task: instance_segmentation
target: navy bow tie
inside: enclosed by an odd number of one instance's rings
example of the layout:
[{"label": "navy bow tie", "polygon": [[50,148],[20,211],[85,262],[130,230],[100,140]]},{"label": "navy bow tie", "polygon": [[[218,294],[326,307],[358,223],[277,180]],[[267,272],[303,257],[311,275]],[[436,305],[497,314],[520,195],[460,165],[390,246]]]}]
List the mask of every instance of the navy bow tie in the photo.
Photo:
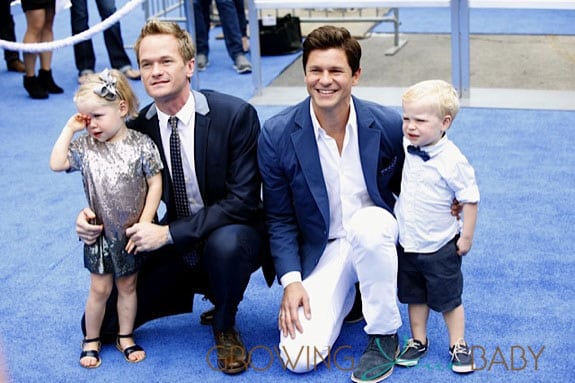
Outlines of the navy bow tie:
[{"label": "navy bow tie", "polygon": [[412,145],[408,145],[407,148],[408,153],[419,156],[423,161],[427,161],[430,159],[430,155],[425,151],[420,149],[420,147]]}]

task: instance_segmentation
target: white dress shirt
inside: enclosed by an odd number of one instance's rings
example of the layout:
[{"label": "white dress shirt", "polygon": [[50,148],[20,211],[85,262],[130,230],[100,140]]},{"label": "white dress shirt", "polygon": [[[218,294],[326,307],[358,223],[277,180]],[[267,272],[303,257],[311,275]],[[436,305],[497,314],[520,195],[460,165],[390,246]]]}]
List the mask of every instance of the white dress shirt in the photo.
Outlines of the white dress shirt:
[{"label": "white dress shirt", "polygon": [[[195,162],[194,158],[195,150],[194,142],[195,122],[195,101],[191,93],[185,105],[175,115],[178,119],[178,129],[181,146],[181,150],[182,162],[185,179],[186,189],[190,213],[194,214],[201,209],[204,205],[200,192],[195,169]],[[163,149],[167,160],[167,167],[172,175],[172,171],[170,158],[170,143],[171,127],[168,121],[170,116],[157,109]]]},{"label": "white dress shirt", "polygon": [[[363,174],[359,152],[357,120],[353,100],[351,100],[350,113],[346,126],[346,130],[340,155],[336,141],[321,127],[311,105],[310,113],[318,148],[322,171],[328,195],[330,223],[328,239],[346,238],[350,220],[353,214],[362,208],[374,205],[368,193]],[[293,282],[302,280],[299,272],[287,272],[280,280],[284,287]]]},{"label": "white dress shirt", "polygon": [[423,161],[419,156],[408,153],[406,149],[410,142],[404,137],[403,146],[406,154],[402,173],[401,192],[395,207],[395,213],[399,228],[399,241],[406,252],[429,253],[437,251],[454,237],[460,230],[460,222],[451,213],[452,200],[456,198],[461,203],[478,203],[480,198],[474,170],[460,150],[445,135],[437,144],[421,148],[432,157],[427,161]]}]

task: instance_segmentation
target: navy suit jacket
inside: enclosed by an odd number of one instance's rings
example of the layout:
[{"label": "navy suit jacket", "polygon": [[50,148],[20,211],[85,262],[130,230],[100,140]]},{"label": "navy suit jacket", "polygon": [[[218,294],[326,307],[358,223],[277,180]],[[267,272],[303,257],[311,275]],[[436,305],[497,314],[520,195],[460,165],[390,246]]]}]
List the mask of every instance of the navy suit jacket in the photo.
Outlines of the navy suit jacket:
[{"label": "navy suit jacket", "polygon": [[[202,90],[201,92],[192,91],[196,106],[195,121],[195,149],[194,153],[195,168],[199,188],[205,207],[195,214],[185,219],[177,219],[171,180],[167,166],[162,170],[163,188],[162,199],[166,205],[166,217],[161,221],[168,224],[175,248],[183,254],[200,239],[204,238],[217,228],[231,224],[246,224],[254,226],[264,232],[263,215],[263,207],[261,201],[261,181],[257,164],[257,138],[260,132],[260,125],[257,113],[251,105],[238,98],[213,91]],[[150,136],[157,146],[163,163],[167,163],[162,144],[156,107],[153,103],[142,109],[137,119],[129,123],[130,127]],[[267,273],[266,278],[269,282],[274,278]]]},{"label": "navy suit jacket", "polygon": [[[258,150],[258,159],[263,181],[263,199],[270,238],[270,249],[278,278],[291,271],[299,271],[304,279],[311,273],[323,253],[328,240],[330,215],[327,191],[322,172],[316,140],[310,115],[310,97],[302,102],[282,112],[266,121],[259,139]],[[395,197],[399,192],[404,155],[402,147],[402,117],[396,112],[383,106],[353,97],[357,118],[360,156],[363,173],[368,192],[374,204],[393,213]]]}]

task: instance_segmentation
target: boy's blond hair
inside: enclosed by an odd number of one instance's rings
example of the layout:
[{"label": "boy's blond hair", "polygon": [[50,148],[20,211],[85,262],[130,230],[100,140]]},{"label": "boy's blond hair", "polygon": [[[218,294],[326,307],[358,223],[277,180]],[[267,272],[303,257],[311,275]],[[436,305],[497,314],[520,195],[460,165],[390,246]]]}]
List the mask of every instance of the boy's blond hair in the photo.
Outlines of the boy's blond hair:
[{"label": "boy's blond hair", "polygon": [[424,100],[434,107],[437,113],[438,117],[442,118],[447,115],[451,116],[453,121],[459,110],[459,99],[456,91],[452,85],[445,81],[441,80],[427,80],[415,84],[410,87],[403,93],[402,102],[407,102],[420,101]]},{"label": "boy's blond hair", "polygon": [[102,104],[111,103],[118,103],[121,101],[125,101],[127,106],[127,118],[134,118],[138,116],[139,102],[129,83],[128,79],[119,71],[115,69],[107,70],[108,74],[116,80],[114,86],[116,97],[113,99],[108,99],[98,93],[97,90],[102,88],[105,82],[101,77],[100,73],[88,74],[85,79],[76,92],[74,98],[74,102],[89,97],[95,97],[101,100]]}]

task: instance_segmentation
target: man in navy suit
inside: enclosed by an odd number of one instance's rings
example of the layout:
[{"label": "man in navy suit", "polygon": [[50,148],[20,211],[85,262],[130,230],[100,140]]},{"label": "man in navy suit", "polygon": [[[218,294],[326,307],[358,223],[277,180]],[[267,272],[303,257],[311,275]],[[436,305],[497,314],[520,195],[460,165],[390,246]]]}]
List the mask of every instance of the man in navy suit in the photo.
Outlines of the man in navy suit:
[{"label": "man in navy suit", "polygon": [[[247,353],[235,324],[236,313],[252,273],[261,266],[267,243],[264,239],[263,216],[260,194],[261,184],[257,164],[256,144],[260,129],[258,116],[254,108],[241,99],[211,91],[196,92],[189,89],[194,67],[194,48],[189,34],[176,24],[151,20],[145,24],[135,45],[135,49],[145,89],[155,101],[143,109],[130,127],[149,135],[158,147],[164,165],[163,176],[163,200],[166,205],[166,217],[159,223],[137,223],[126,231],[137,252],[147,252],[138,280],[138,307],[136,326],[158,317],[191,311],[194,293],[203,293],[214,303],[215,309],[202,315],[202,321],[212,324],[217,350],[219,368],[226,374],[240,373],[247,368]],[[188,215],[182,217],[176,206],[174,168],[170,154],[170,134],[177,129],[179,136]],[[78,234],[87,243],[94,242],[100,234],[101,226],[88,224],[94,213],[85,208],[76,221]],[[109,300],[101,336],[112,335],[117,329],[115,300]],[[177,120],[175,129],[169,122],[174,116]],[[267,273],[268,283],[273,282],[273,274]]]},{"label": "man in navy suit", "polygon": [[361,72],[360,63],[361,47],[345,28],[323,26],[311,32],[304,41],[303,65],[309,98],[266,121],[258,142],[258,159],[263,181],[263,198],[274,266],[284,290],[278,318],[281,356],[288,369],[295,372],[307,372],[315,369],[317,361],[327,358],[354,301],[355,283],[359,282],[364,315],[369,342],[351,377],[356,382],[378,382],[391,375],[398,350],[397,332],[401,322],[396,300],[397,262],[396,243],[398,232],[396,221],[392,213],[396,195],[399,191],[401,172],[404,156],[402,148],[402,118],[394,110],[351,96],[352,87],[358,83]]}]

